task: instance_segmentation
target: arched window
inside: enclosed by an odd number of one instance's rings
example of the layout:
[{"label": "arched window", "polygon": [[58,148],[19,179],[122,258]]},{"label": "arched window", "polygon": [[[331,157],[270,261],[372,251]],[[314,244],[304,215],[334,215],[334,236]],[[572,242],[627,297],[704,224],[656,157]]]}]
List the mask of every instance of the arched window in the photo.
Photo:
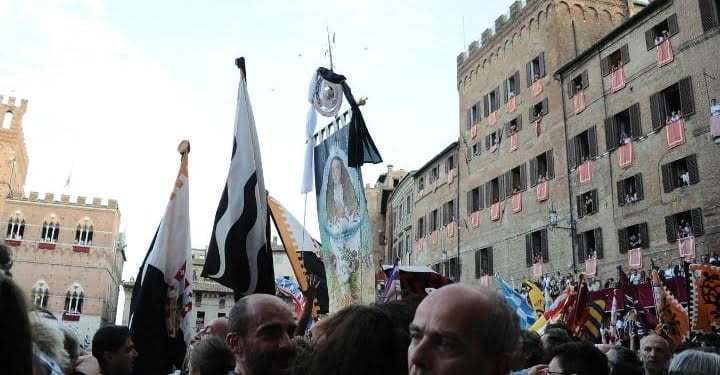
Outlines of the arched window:
[{"label": "arched window", "polygon": [[31,299],[34,306],[41,308],[47,308],[49,297],[49,291],[47,283],[42,279],[37,281],[34,285],[32,289],[31,295]]},{"label": "arched window", "polygon": [[55,214],[51,214],[43,223],[41,237],[41,241],[48,243],[52,243],[57,242],[59,234],[60,227]]},{"label": "arched window", "polygon": [[17,240],[21,240],[23,238],[25,226],[25,221],[23,216],[20,211],[16,211],[14,215],[9,218],[7,227],[6,238]]},{"label": "arched window", "polygon": [[87,217],[84,217],[78,224],[75,235],[75,244],[87,246],[92,246],[93,230],[93,225],[91,220]]},{"label": "arched window", "polygon": [[2,128],[5,129],[10,129],[11,127],[13,116],[13,115],[12,111],[8,110],[7,110],[3,117]]},{"label": "arched window", "polygon": [[84,299],[84,292],[82,286],[78,283],[74,283],[67,291],[65,300],[64,311],[70,313],[82,313],[82,307]]}]

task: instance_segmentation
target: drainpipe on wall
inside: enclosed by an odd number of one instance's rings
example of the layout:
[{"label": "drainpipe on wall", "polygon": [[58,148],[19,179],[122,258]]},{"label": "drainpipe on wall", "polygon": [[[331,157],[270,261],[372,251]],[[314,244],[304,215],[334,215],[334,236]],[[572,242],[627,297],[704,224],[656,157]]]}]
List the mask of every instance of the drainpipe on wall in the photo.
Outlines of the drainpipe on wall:
[{"label": "drainpipe on wall", "polygon": [[570,156],[567,150],[567,145],[569,141],[568,130],[566,115],[567,112],[565,100],[565,86],[561,76],[556,74],[554,78],[559,82],[561,90],[561,99],[563,115],[564,140],[566,157],[566,175],[568,187],[568,193],[569,213],[571,230],[571,250],[573,273],[577,267],[575,250],[576,228],[576,222],[574,216],[573,199],[572,194],[569,161]]}]

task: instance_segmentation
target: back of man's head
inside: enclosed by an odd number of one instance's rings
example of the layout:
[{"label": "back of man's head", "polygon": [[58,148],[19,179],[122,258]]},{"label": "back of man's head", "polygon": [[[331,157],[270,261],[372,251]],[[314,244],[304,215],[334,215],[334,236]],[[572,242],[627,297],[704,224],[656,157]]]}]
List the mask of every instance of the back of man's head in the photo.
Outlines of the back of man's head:
[{"label": "back of man's head", "polygon": [[129,328],[125,326],[112,325],[103,327],[97,330],[92,341],[92,354],[98,361],[102,369],[105,365],[106,366],[105,353],[116,351],[124,346],[131,335]]},{"label": "back of man's head", "polygon": [[589,342],[570,342],[555,347],[553,351],[553,358],[551,363],[557,361],[561,368],[563,373],[569,374],[588,375],[607,375],[609,371],[607,356]]}]

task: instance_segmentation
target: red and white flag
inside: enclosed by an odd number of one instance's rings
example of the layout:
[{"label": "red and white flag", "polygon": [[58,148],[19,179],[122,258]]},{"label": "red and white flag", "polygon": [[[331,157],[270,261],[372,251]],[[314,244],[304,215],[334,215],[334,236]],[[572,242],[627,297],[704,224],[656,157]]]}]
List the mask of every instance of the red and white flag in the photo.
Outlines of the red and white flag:
[{"label": "red and white flag", "polygon": [[495,203],[491,205],[491,220],[496,221],[500,219],[501,214],[500,203]]},{"label": "red and white flag", "polygon": [[669,148],[673,148],[681,145],[685,143],[684,128],[685,128],[684,119],[680,118],[680,119],[671,123],[666,125],[666,136],[667,144]]},{"label": "red and white flag", "polygon": [[591,161],[587,161],[583,163],[582,163],[579,168],[579,181],[580,185],[584,185],[590,183],[592,180],[592,163]]},{"label": "red and white flag", "polygon": [[507,111],[509,113],[516,111],[517,107],[517,98],[513,96],[513,97],[508,100],[508,104]]},{"label": "red and white flag", "polygon": [[489,125],[489,126],[493,126],[496,125],[497,121],[497,112],[496,111],[490,112],[488,119]]},{"label": "red and white flag", "polygon": [[695,257],[695,239],[692,235],[688,237],[680,238],[678,240],[678,247],[681,258],[694,259]]},{"label": "red and white flag", "polygon": [[532,85],[532,92],[533,96],[537,96],[541,94],[543,91],[543,84],[542,79],[538,79],[534,81]]},{"label": "red and white flag", "polygon": [[637,269],[642,268],[642,249],[640,248],[637,248],[629,250],[629,254],[628,258],[629,262],[629,265],[631,269]]},{"label": "red and white flag", "polygon": [[575,114],[578,114],[583,111],[586,107],[586,96],[584,92],[584,90],[581,90],[575,94],[574,99],[574,104]]},{"label": "red and white flag", "polygon": [[511,151],[515,151],[518,150],[519,146],[519,133],[517,132],[515,132],[510,135],[510,149]]},{"label": "red and white flag", "polygon": [[520,212],[522,209],[522,193],[515,193],[517,194],[513,194],[511,201],[512,207],[512,211],[515,213]]},{"label": "red and white flag", "polygon": [[547,181],[543,181],[543,182],[538,183],[536,187],[536,198],[538,202],[544,201],[548,199],[549,199],[548,183]]},{"label": "red and white flag", "polygon": [[624,88],[626,84],[624,74],[624,69],[622,66],[617,69],[611,73],[611,88],[613,93],[614,93]]},{"label": "red and white flag", "polygon": [[626,168],[630,167],[633,163],[633,143],[632,142],[621,145],[619,148],[619,166],[622,168]]},{"label": "red and white flag", "polygon": [[674,55],[672,47],[671,40],[667,39],[657,46],[657,56],[658,66],[662,66],[668,64],[674,60]]},{"label": "red and white flag", "polygon": [[479,227],[480,223],[480,217],[481,219],[480,211],[476,211],[471,214],[471,223],[473,227]]}]

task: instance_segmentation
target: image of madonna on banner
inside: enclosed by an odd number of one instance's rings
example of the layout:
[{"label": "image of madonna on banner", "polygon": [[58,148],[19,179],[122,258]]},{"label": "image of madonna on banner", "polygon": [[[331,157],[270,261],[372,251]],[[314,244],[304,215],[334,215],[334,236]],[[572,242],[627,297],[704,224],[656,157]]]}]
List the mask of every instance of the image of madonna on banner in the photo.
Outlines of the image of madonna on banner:
[{"label": "image of madonna on banner", "polygon": [[371,251],[371,233],[361,174],[359,168],[349,168],[347,150],[349,131],[347,120],[350,114],[346,112],[338,122],[325,129],[325,134],[331,133],[314,148],[315,172],[315,183],[317,195],[317,207],[322,246],[321,250],[322,256],[326,263],[326,273],[330,303],[330,311],[334,312],[352,303],[368,303],[374,301],[373,279],[375,274]]}]

